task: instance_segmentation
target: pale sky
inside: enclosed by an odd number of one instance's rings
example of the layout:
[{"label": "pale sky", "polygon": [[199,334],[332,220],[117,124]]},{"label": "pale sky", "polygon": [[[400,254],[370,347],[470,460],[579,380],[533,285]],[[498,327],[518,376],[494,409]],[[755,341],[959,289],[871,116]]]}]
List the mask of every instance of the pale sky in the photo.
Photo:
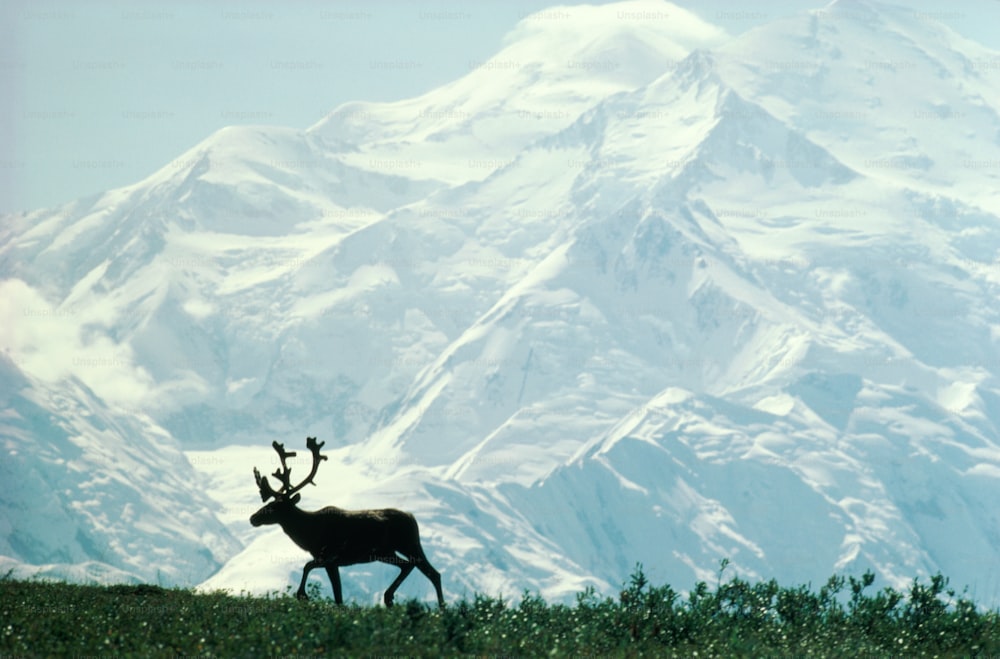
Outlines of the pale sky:
[{"label": "pale sky", "polygon": [[[141,180],[224,125],[269,124],[305,129],[343,102],[353,100],[394,100],[417,95],[467,73],[472,63],[484,61],[499,49],[503,36],[525,15],[559,3],[548,0],[413,1],[395,0],[297,0],[293,2],[190,2],[4,0],[0,12],[0,213],[52,206]],[[827,5],[827,0],[674,0],[734,35],[781,16]],[[993,0],[902,0],[898,3],[929,14],[965,36],[1000,51],[1000,2]]]}]

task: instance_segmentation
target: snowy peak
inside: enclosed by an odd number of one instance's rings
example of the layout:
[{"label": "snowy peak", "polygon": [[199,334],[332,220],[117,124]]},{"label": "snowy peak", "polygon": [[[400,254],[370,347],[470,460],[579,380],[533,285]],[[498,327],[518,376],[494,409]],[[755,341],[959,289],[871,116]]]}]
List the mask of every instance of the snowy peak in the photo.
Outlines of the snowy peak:
[{"label": "snowy peak", "polygon": [[822,10],[816,10],[754,28],[718,49],[720,74],[733,88],[826,149],[853,170],[884,180],[927,187],[946,195],[957,190],[992,204],[996,169],[979,165],[989,162],[991,143],[982,135],[996,135],[1000,127],[1000,80],[984,74],[983,64],[996,60],[1000,54],[961,38],[940,24],[911,9],[866,2],[838,2]]},{"label": "snowy peak", "polygon": [[546,84],[554,78],[573,78],[578,84],[614,78],[620,87],[637,86],[652,79],[685,57],[691,50],[716,46],[726,39],[726,32],[703,21],[694,14],[668,2],[640,1],[595,6],[555,7],[524,17],[506,38],[504,52],[535,61],[538,72],[546,74]]},{"label": "snowy peak", "polygon": [[699,150],[699,158],[717,177],[726,179],[749,172],[759,175],[767,185],[779,185],[783,176],[803,187],[816,187],[826,183],[840,184],[850,180],[855,175],[829,153],[771,115],[759,105],[747,102],[735,92],[727,90],[719,100],[714,113],[719,119],[703,142]]},{"label": "snowy peak", "polygon": [[484,62],[470,62],[470,72],[455,81],[416,98],[390,103],[352,103],[340,106],[308,131],[335,145],[351,145],[341,151],[346,161],[363,168],[397,165],[401,171],[418,172],[425,177],[456,184],[482,179],[514,158],[519,150],[534,141],[563,129],[594,104],[615,93],[631,90],[672,69],[692,49],[720,44],[726,34],[670,3],[645,1],[599,6],[556,7],[524,17],[506,38],[500,51]]},{"label": "snowy peak", "polygon": [[628,0],[604,5],[556,5],[524,17],[504,39],[505,46],[517,41],[537,39],[549,42],[561,38],[580,40],[612,34],[647,34],[651,38],[668,39],[688,50],[716,45],[727,37],[724,30],[703,20],[694,13],[664,0]]},{"label": "snowy peak", "polygon": [[881,12],[889,6],[884,3],[874,3],[867,0],[834,0],[825,7],[811,12],[820,15],[828,15],[845,20],[853,20],[864,22],[881,21]]},{"label": "snowy peak", "polygon": [[437,187],[393,172],[360,170],[344,163],[309,134],[283,128],[261,127],[230,127],[221,130],[177,159],[176,190],[171,196],[180,217],[196,219],[196,225],[202,230],[246,236],[279,236],[300,229],[298,225],[322,223],[326,218],[351,214],[343,210],[363,209],[382,213],[427,194]]},{"label": "snowy peak", "polygon": [[729,177],[750,176],[758,180],[744,184],[777,187],[787,179],[802,187],[816,187],[826,183],[843,184],[855,175],[834,156],[759,104],[749,101],[729,85],[711,53],[697,50],[681,61],[677,67],[635,91],[616,95],[585,115],[570,131],[575,135],[584,134],[588,123],[590,134],[599,131],[599,138],[590,138],[600,146],[593,158],[605,174],[610,171],[625,181],[656,182],[661,194],[677,189],[689,190],[693,182],[704,186],[714,180],[726,180],[729,187],[734,183]]}]

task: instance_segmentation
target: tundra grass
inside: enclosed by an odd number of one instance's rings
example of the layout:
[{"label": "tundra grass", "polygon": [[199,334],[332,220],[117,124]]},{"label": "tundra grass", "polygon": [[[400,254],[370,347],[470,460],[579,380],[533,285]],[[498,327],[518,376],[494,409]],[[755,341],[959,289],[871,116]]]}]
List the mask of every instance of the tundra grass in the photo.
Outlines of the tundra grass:
[{"label": "tundra grass", "polygon": [[0,578],[0,656],[176,656],[265,657],[294,656],[695,656],[1000,656],[1000,612],[983,610],[947,588],[947,580],[939,574],[902,591],[870,589],[875,579],[869,572],[860,578],[835,576],[815,592],[805,586],[781,587],[774,581],[751,583],[738,578],[711,587],[702,581],[684,595],[667,586],[652,587],[638,566],[617,598],[601,597],[591,590],[578,594],[574,605],[552,604],[526,592],[517,603],[480,595],[450,603],[444,610],[410,599],[391,608],[350,605],[339,607],[323,597],[304,602],[279,593],[264,598],[140,585],[91,586]]}]

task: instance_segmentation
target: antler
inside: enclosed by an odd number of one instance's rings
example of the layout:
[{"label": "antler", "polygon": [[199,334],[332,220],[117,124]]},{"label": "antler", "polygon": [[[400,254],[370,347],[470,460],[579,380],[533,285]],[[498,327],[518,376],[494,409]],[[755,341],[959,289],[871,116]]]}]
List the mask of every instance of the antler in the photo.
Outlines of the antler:
[{"label": "antler", "polygon": [[272,475],[282,483],[280,489],[276,491],[270,485],[266,477],[261,476],[259,470],[254,468],[255,479],[259,488],[262,501],[266,501],[270,498],[287,498],[297,492],[308,483],[315,484],[313,480],[320,462],[328,458],[320,454],[320,450],[326,442],[317,442],[316,437],[307,437],[307,448],[312,452],[313,462],[309,476],[297,485],[292,486],[290,480],[291,468],[287,466],[286,459],[297,456],[297,452],[285,451],[283,444],[273,441],[272,446],[278,454],[281,464],[281,468],[277,470]]},{"label": "antler", "polygon": [[325,444],[325,442],[317,442],[317,438],[313,437],[307,437],[307,448],[311,451],[313,460],[310,475],[297,485],[284,493],[287,497],[297,492],[308,483],[315,485],[313,479],[318,469],[320,461],[327,460],[327,456],[320,455],[320,450]]},{"label": "antler", "polygon": [[274,472],[273,475],[281,482],[282,486],[278,492],[284,494],[290,487],[290,476],[291,468],[286,465],[286,458],[294,457],[298,454],[294,452],[285,451],[283,444],[273,441],[272,446],[278,454],[281,464],[281,469]]},{"label": "antler", "polygon": [[259,488],[262,501],[266,501],[272,497],[277,497],[278,493],[273,490],[266,477],[262,477],[258,469],[254,467],[254,474],[256,482]]}]

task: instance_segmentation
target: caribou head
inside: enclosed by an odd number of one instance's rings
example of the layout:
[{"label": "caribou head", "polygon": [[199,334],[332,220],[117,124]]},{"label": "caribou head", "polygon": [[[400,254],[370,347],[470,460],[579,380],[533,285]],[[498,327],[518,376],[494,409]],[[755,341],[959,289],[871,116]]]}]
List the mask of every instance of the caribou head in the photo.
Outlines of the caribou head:
[{"label": "caribou head", "polygon": [[[271,444],[279,456],[281,467],[272,474],[282,484],[277,491],[273,489],[266,477],[262,476],[258,469],[254,468],[254,475],[262,499],[266,504],[250,517],[251,524],[256,527],[267,524],[281,523],[281,520],[287,518],[289,510],[295,507],[301,498],[299,491],[307,484],[315,484],[313,480],[318,470],[320,462],[329,459],[319,453],[325,442],[317,442],[316,437],[307,437],[307,447],[312,453],[312,467],[308,476],[295,486],[291,485],[291,468],[287,465],[286,460],[296,456],[296,452],[286,451],[281,443],[275,441]],[[275,499],[270,503],[266,503],[271,498]]]}]

